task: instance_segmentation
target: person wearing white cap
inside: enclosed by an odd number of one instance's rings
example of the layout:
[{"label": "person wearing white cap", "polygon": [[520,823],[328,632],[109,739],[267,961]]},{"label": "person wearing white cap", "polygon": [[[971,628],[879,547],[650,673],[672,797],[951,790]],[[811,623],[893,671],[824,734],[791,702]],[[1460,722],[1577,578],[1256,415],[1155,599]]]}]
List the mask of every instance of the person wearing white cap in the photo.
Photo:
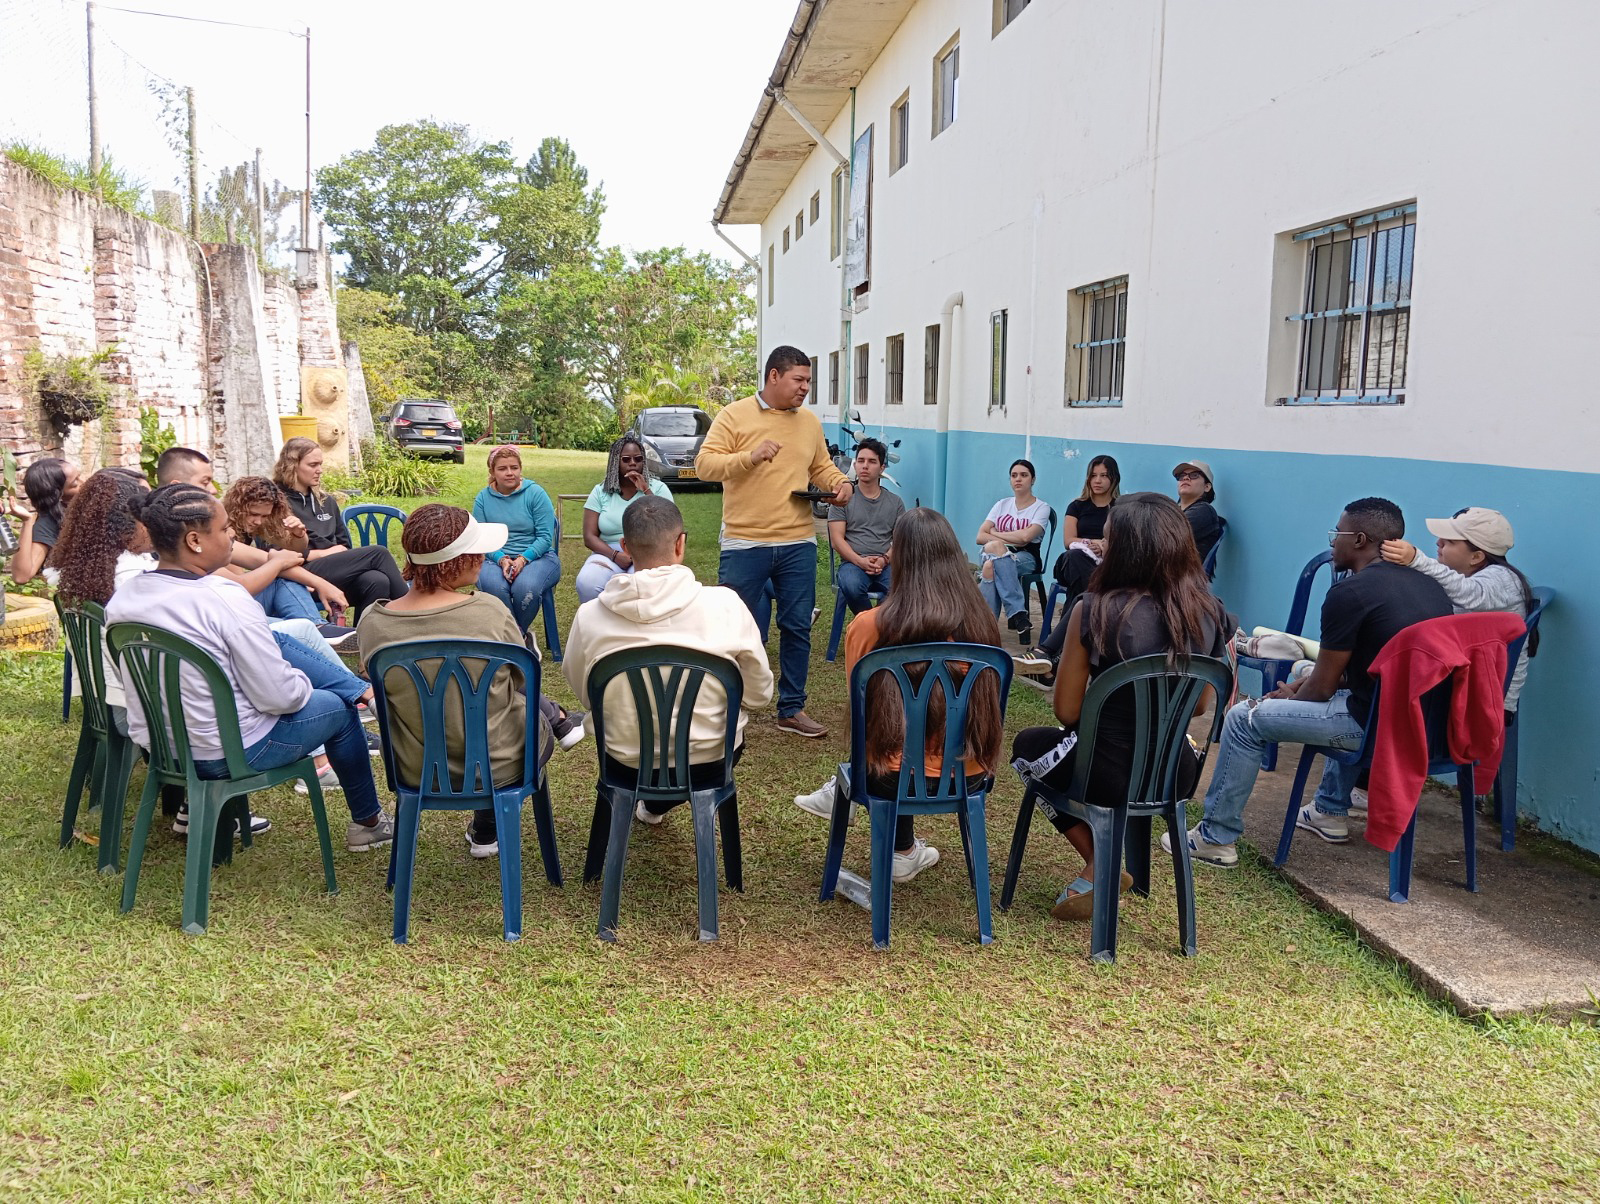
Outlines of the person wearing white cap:
[{"label": "person wearing white cap", "polygon": [[[1437,559],[1431,558],[1403,539],[1385,541],[1380,550],[1385,561],[1408,566],[1434,579],[1443,587],[1456,613],[1505,611],[1525,618],[1533,605],[1533,591],[1524,574],[1505,559],[1515,540],[1511,524],[1499,511],[1473,506],[1456,512],[1450,519],[1426,519],[1426,527],[1437,539]],[[1516,711],[1527,671],[1528,658],[1537,650],[1537,631],[1524,644],[1504,702],[1508,723]]]},{"label": "person wearing white cap", "polygon": [[[410,591],[397,599],[372,605],[357,624],[360,658],[364,668],[378,649],[404,642],[429,639],[476,639],[525,646],[523,631],[505,604],[493,594],[456,592],[477,582],[486,555],[505,546],[509,528],[502,523],[480,522],[461,508],[439,504],[422,505],[408,517],[402,538]],[[490,685],[488,712],[488,748],[496,785],[516,783],[523,770],[527,720],[524,690],[508,668],[502,668]],[[408,676],[395,669],[386,680],[392,743],[400,779],[408,783],[420,780],[423,751],[422,705]],[[565,714],[555,703],[541,695],[538,763],[544,765],[557,741],[566,749],[584,736],[580,713]],[[476,809],[465,834],[473,858],[495,857],[499,850],[494,810]],[[446,731],[452,775],[463,773],[462,755],[466,742],[461,709],[446,707]]]},{"label": "person wearing white cap", "polygon": [[1221,521],[1213,504],[1216,498],[1215,477],[1209,462],[1192,458],[1174,466],[1173,476],[1177,484],[1177,500],[1192,528],[1198,553],[1203,561],[1220,538],[1222,530]]}]

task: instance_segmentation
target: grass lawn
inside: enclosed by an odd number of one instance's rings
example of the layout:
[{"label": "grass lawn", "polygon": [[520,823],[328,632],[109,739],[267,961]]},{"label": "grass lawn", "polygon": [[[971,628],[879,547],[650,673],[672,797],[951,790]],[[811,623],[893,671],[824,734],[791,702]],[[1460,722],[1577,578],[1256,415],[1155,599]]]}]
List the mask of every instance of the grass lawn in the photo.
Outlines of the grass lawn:
[{"label": "grass lawn", "polygon": [[[1178,957],[1169,875],[1156,860],[1156,894],[1125,907],[1118,965],[1087,964],[1087,928],[1050,921],[1045,908],[1079,866],[1066,843],[1039,822],[1014,912],[995,914],[995,944],[980,948],[953,818],[923,825],[946,860],[895,894],[893,951],[872,951],[867,913],[846,902],[816,903],[826,825],[791,805],[844,751],[843,672],[822,661],[827,616],[817,623],[809,709],[835,736],[811,743],[776,733],[770,712],[753,720],[740,779],[747,891],[721,893],[721,942],[696,942],[693,846],[685,813],[633,836],[617,945],[594,939],[599,890],[578,881],[592,800],[593,745],[556,757],[550,773],[567,888],[546,887],[527,831],[524,939],[500,941],[498,867],[467,858],[458,815],[425,819],[409,947],[392,945],[384,858],[337,853],[341,893],[324,897],[305,801],[286,789],[258,797],[275,830],[214,877],[210,932],[188,939],[178,929],[183,844],[157,829],[132,914],[117,914],[120,879],[96,875],[92,848],[55,849],[55,827],[77,725],[59,723],[59,657],[0,661],[0,1194],[32,1199],[584,1199],[1009,1198],[1581,1199],[1600,1195],[1600,1031],[1455,1019],[1254,863],[1230,874],[1198,869],[1200,957]],[[690,525],[689,557],[702,580],[715,580],[718,493],[681,494]],[[528,470],[552,492],[587,493],[604,458],[553,451],[531,456]],[[989,831],[996,890],[1020,792],[1006,774],[991,802]],[[1043,697],[1019,687],[1008,718],[1012,728],[1045,721]],[[484,479],[477,448],[443,500],[466,502]],[[565,632],[581,545],[566,541],[560,601]],[[865,866],[865,824],[853,828],[846,865]],[[557,672],[548,691],[571,697]]]}]

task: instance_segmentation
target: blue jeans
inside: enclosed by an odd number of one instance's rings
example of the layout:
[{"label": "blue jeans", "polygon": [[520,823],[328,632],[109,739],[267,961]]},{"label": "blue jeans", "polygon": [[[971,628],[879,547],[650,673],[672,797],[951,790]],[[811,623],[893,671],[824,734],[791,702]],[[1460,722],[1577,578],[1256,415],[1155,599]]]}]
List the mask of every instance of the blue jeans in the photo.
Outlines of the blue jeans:
[{"label": "blue jeans", "polygon": [[858,566],[850,563],[842,563],[838,566],[836,587],[852,614],[859,614],[870,607],[869,592],[886,593],[890,587],[891,567],[886,565],[882,572],[871,576]]},{"label": "blue jeans", "polygon": [[778,716],[783,719],[804,710],[810,653],[812,611],[815,605],[817,560],[816,546],[810,542],[745,549],[723,549],[719,561],[719,583],[735,590],[766,636],[765,621],[770,606],[764,595],[768,582],[772,585],[780,638]]},{"label": "blue jeans", "polygon": [[993,580],[985,579],[980,575],[979,583],[980,591],[992,610],[998,612],[1002,605],[1007,618],[1027,610],[1027,600],[1018,574],[1037,574],[1040,570],[1039,562],[1031,552],[1018,551],[1008,555],[993,557],[983,554],[982,563],[992,565]]},{"label": "blue jeans", "polygon": [[321,621],[321,615],[311,591],[303,585],[279,577],[272,582],[256,598],[270,619],[308,619],[314,622]]},{"label": "blue jeans", "polygon": [[[1287,742],[1352,751],[1360,747],[1364,728],[1348,713],[1348,691],[1340,691],[1325,703],[1292,699],[1265,699],[1258,703],[1240,702],[1230,710],[1224,722],[1222,737],[1215,752],[1214,773],[1204,801],[1204,817],[1200,826],[1203,837],[1213,843],[1230,844],[1243,834],[1242,815],[1258,774],[1264,749],[1268,744]],[[1316,810],[1332,815],[1346,815],[1359,768],[1327,759],[1315,800]]]},{"label": "blue jeans", "polygon": [[540,559],[527,563],[512,582],[508,582],[499,563],[486,560],[480,572],[477,588],[498,598],[511,612],[520,630],[527,631],[538,616],[543,595],[558,582],[561,572],[560,556],[553,550]]}]

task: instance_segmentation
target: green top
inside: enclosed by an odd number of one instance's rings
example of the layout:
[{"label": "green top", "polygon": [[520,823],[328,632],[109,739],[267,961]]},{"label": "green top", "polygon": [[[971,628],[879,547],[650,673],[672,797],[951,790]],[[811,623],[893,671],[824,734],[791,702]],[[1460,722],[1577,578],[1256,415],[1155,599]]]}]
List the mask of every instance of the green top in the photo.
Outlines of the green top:
[{"label": "green top", "polygon": [[[620,493],[607,492],[602,482],[594,487],[585,502],[584,509],[598,514],[598,532],[601,539],[614,547],[618,546],[622,538],[622,514],[632,502],[644,494],[636,490],[632,498],[624,499]],[[653,477],[649,479],[651,494],[672,501],[672,494],[664,483]]]}]

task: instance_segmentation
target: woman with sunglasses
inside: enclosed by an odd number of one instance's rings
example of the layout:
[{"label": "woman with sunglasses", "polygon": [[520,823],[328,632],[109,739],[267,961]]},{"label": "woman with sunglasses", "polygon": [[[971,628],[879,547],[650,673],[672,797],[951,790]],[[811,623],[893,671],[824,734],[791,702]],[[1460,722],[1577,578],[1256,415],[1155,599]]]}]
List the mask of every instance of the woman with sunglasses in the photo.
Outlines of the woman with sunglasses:
[{"label": "woman with sunglasses", "polygon": [[633,561],[622,546],[622,514],[636,498],[649,494],[671,500],[672,496],[666,485],[655,476],[641,444],[635,437],[626,435],[611,444],[605,480],[593,488],[583,507],[583,541],[592,553],[577,574],[575,585],[580,605],[597,598],[613,575],[633,572]]},{"label": "woman with sunglasses", "polygon": [[1177,484],[1177,501],[1192,529],[1198,554],[1203,562],[1208,554],[1221,537],[1222,530],[1221,521],[1213,505],[1216,497],[1214,477],[1209,464],[1201,460],[1189,460],[1174,466],[1173,476]]}]

